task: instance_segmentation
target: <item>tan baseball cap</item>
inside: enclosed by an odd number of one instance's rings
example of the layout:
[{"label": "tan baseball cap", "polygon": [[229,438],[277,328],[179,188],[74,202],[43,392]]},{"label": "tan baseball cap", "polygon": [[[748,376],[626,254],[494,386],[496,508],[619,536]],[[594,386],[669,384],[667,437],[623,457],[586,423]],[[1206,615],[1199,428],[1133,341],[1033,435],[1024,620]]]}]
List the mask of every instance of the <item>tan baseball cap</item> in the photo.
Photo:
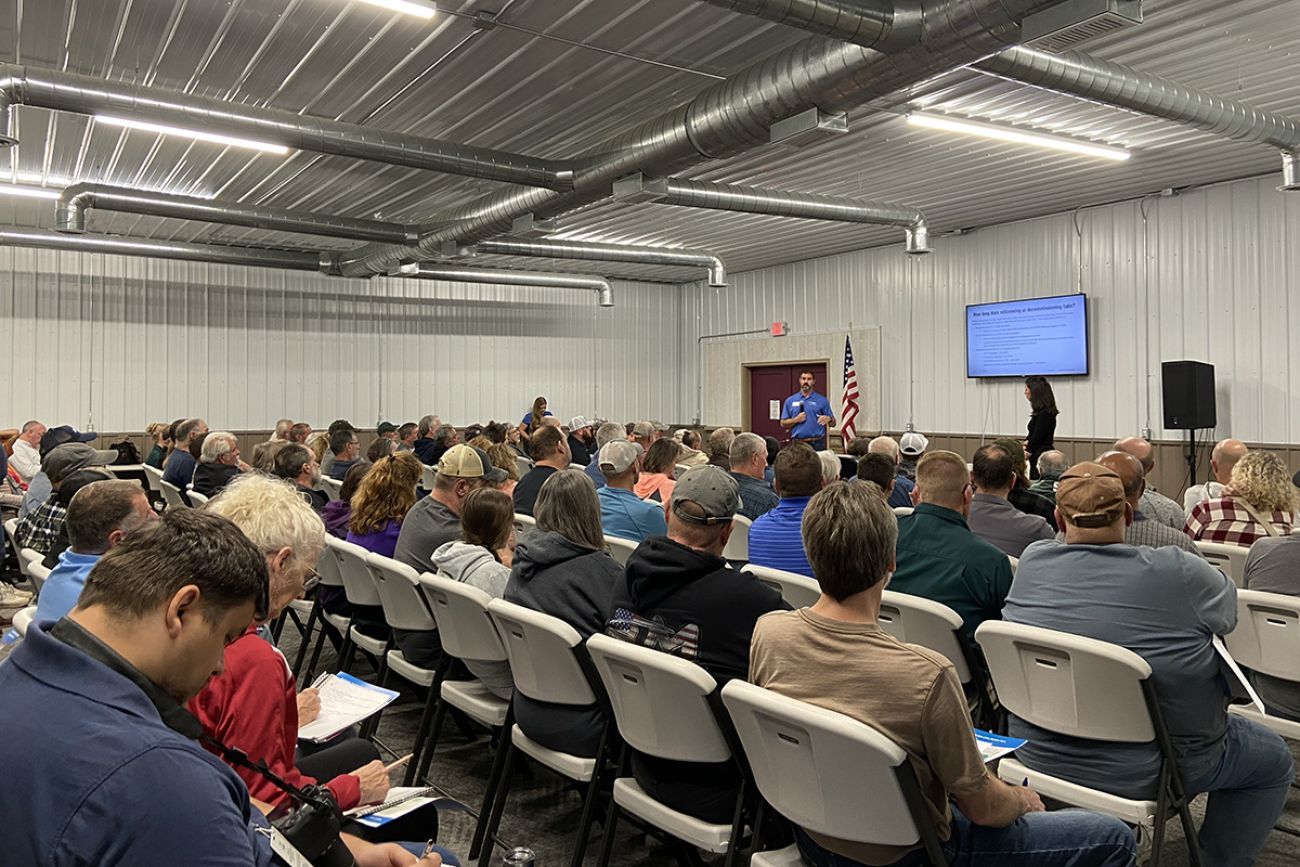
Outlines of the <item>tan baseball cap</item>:
[{"label": "tan baseball cap", "polygon": [[497,485],[508,477],[506,471],[494,466],[483,450],[464,444],[458,444],[447,450],[439,461],[437,468],[438,473],[449,477],[470,479],[482,478]]},{"label": "tan baseball cap", "polygon": [[635,462],[641,451],[639,445],[625,440],[616,440],[608,443],[600,449],[597,460],[601,470],[618,475],[627,471]]},{"label": "tan baseball cap", "polygon": [[1069,524],[1082,528],[1099,528],[1111,525],[1124,515],[1126,503],[1121,479],[1113,470],[1093,462],[1083,462],[1072,467],[1060,478],[1056,492],[1056,505]]}]

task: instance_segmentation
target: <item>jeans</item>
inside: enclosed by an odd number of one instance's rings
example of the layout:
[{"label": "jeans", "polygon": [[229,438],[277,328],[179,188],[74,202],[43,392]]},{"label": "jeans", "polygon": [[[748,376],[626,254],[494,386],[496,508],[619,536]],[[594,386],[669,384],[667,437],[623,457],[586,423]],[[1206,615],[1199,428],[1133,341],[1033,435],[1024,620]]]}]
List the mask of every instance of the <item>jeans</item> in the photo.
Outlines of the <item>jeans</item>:
[{"label": "jeans", "polygon": [[1198,835],[1205,862],[1216,867],[1246,867],[1253,864],[1285,806],[1295,770],[1293,757],[1285,741],[1264,726],[1230,714],[1223,753],[1205,769],[1183,769],[1183,780],[1188,794],[1209,792],[1205,818]]},{"label": "jeans", "polygon": [[[1132,831],[1117,818],[1082,810],[1028,813],[1004,829],[976,825],[959,812],[954,805],[952,809],[951,836],[941,847],[951,867],[1115,867],[1130,867],[1136,863],[1136,842]],[[796,841],[803,859],[814,867],[859,867],[858,862],[823,849],[800,828],[795,827]],[[924,849],[916,849],[895,862],[891,867],[920,867],[928,864]]]}]

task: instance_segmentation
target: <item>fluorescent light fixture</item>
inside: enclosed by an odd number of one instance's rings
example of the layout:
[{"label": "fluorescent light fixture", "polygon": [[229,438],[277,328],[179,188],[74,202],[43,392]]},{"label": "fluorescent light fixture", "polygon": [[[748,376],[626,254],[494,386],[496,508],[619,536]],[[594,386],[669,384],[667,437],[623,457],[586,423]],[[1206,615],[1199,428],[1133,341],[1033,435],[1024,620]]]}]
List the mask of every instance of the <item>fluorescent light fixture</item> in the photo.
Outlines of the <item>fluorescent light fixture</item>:
[{"label": "fluorescent light fixture", "polygon": [[1052,134],[1040,133],[1002,125],[955,118],[948,116],[914,112],[907,115],[907,122],[913,125],[1002,141],[1029,145],[1118,161],[1128,160],[1131,155],[1127,150]]},{"label": "fluorescent light fixture", "polygon": [[96,115],[96,120],[107,125],[156,133],[166,135],[173,135],[213,143],[256,150],[268,153],[283,155],[288,153],[289,149],[285,146],[213,133],[103,115]]},{"label": "fluorescent light fixture", "polygon": [[436,13],[436,6],[432,3],[426,3],[419,0],[359,0],[361,2],[380,7],[393,11],[411,15],[425,19],[431,19]]},{"label": "fluorescent light fixture", "polygon": [[0,195],[7,196],[13,196],[53,200],[57,199],[60,194],[59,190],[5,183],[0,183]]}]

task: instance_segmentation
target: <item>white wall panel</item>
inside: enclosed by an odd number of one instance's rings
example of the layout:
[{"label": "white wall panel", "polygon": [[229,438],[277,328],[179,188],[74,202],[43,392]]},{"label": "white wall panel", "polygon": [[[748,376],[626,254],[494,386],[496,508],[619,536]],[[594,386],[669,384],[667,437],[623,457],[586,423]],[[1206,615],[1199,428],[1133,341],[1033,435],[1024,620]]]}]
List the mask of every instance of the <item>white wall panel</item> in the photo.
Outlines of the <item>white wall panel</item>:
[{"label": "white wall panel", "polygon": [[[732,275],[732,286],[722,291],[689,287],[683,299],[682,326],[690,343],[699,335],[764,328],[781,318],[802,334],[858,325],[883,328],[882,406],[885,428],[899,430],[911,419],[921,431],[1012,433],[1023,429],[1028,411],[1018,381],[967,380],[964,365],[964,305],[1072,292],[1079,286],[1089,295],[1091,373],[1088,377],[1060,378],[1053,382],[1062,411],[1057,432],[1066,437],[1107,437],[1135,433],[1149,423],[1158,437],[1180,438],[1180,432],[1161,429],[1160,361],[1192,358],[1216,364],[1220,433],[1258,442],[1300,441],[1300,340],[1300,303],[1290,300],[1300,292],[1300,196],[1277,193],[1275,177],[1269,176],[1163,197],[1110,205],[936,239],[934,255],[919,259],[904,256],[898,247],[872,249]],[[698,376],[693,354],[686,375]]]}]

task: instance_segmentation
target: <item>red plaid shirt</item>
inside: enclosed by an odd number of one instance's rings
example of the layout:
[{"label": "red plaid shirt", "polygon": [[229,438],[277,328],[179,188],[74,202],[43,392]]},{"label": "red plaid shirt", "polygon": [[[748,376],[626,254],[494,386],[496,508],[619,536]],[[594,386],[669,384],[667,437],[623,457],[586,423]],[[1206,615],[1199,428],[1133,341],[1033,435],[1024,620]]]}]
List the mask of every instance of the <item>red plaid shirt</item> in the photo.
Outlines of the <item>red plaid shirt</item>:
[{"label": "red plaid shirt", "polygon": [[[1231,496],[1200,501],[1193,509],[1183,529],[1192,539],[1249,547],[1256,541],[1269,535],[1268,531],[1241,505]],[[1274,511],[1268,518],[1281,535],[1289,535],[1292,529],[1292,516],[1280,511]]]}]

